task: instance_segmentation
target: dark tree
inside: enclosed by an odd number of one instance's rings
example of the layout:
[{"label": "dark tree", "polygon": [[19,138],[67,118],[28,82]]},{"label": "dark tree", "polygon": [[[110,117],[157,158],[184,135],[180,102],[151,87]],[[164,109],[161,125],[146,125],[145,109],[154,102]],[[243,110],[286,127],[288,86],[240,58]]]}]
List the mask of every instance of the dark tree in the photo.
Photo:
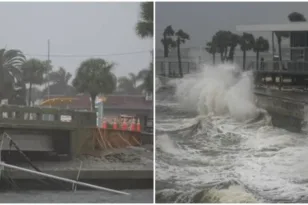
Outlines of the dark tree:
[{"label": "dark tree", "polygon": [[[22,64],[26,61],[26,57],[24,55],[21,51],[16,49],[10,50],[0,49],[0,101],[3,99],[8,99],[10,104],[10,101],[14,101],[15,105],[18,102],[24,101],[25,103],[25,99],[21,100],[22,96],[26,97],[26,95],[25,85],[22,78],[22,73],[21,68]],[[17,99],[17,95],[19,96],[18,100],[15,99]],[[17,92],[18,90],[18,95],[15,91]]]},{"label": "dark tree", "polygon": [[252,49],[253,49],[255,40],[254,39],[253,35],[248,33],[242,33],[244,34],[240,37],[239,41],[240,47],[243,52],[243,70],[247,69],[246,68],[246,52]]},{"label": "dark tree", "polygon": [[174,34],[175,33],[171,25],[170,25],[166,27],[163,33],[163,39],[161,41],[164,47],[164,57],[167,58],[169,53],[169,51],[170,49],[175,47],[176,45],[175,41],[172,38],[172,37]]},{"label": "dark tree", "polygon": [[23,64],[21,68],[23,72],[23,79],[25,83],[29,84],[28,99],[28,106],[31,106],[32,98],[31,100],[32,94],[32,86],[35,85],[39,85],[43,84],[44,80],[44,73],[46,72],[46,68],[44,63],[38,59],[32,59],[28,60]]},{"label": "dark tree", "polygon": [[256,67],[258,70],[259,66],[259,53],[261,52],[265,52],[269,50],[269,44],[268,40],[263,38],[264,37],[261,37],[257,38],[254,45],[253,50],[256,54]]},{"label": "dark tree", "polygon": [[78,91],[82,93],[86,93],[90,94],[92,106],[92,110],[95,110],[95,102],[97,95],[102,94],[109,94],[113,92],[116,88],[117,81],[116,76],[112,72],[113,67],[114,69],[114,64],[108,62],[103,59],[96,58],[94,59],[89,59],[82,62],[76,73],[76,77],[73,81],[73,85],[76,89]]},{"label": "dark tree", "polygon": [[178,57],[179,69],[180,77],[183,77],[183,73],[182,68],[181,60],[180,45],[186,43],[184,42],[187,42],[185,41],[190,39],[189,35],[186,33],[181,29],[179,30],[175,33],[176,37],[177,53]]},{"label": "dark tree", "polygon": [[153,2],[141,2],[140,7],[141,5],[140,19],[137,24],[135,29],[138,36],[142,37],[140,38],[153,37]]},{"label": "dark tree", "polygon": [[207,42],[206,44],[206,48],[205,48],[208,53],[212,55],[212,62],[214,66],[215,64],[215,58],[217,50],[216,46],[215,41],[212,40],[211,42]]},{"label": "dark tree", "polygon": [[292,22],[305,22],[306,20],[306,19],[303,14],[297,12],[293,12],[289,14],[288,17],[289,21]]}]

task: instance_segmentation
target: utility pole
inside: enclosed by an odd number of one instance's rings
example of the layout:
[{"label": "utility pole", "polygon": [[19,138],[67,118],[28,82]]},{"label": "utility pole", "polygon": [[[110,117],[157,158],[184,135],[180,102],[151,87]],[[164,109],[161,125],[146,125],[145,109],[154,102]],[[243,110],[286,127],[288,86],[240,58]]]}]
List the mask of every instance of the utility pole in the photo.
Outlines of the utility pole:
[{"label": "utility pole", "polygon": [[47,87],[48,93],[48,101],[50,96],[49,82],[50,78],[49,80],[49,73],[50,59],[50,41],[48,38],[48,59],[47,63],[48,61],[47,74],[47,79],[48,83],[47,81],[48,89]]}]

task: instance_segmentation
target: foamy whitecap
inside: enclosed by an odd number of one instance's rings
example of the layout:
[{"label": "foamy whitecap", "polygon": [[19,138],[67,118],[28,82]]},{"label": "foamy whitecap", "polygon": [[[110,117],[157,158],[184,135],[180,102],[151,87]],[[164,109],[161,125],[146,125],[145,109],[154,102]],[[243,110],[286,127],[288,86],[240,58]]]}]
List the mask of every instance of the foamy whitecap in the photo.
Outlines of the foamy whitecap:
[{"label": "foamy whitecap", "polygon": [[215,113],[217,115],[223,115],[228,114],[237,120],[242,121],[256,117],[259,113],[259,109],[254,105],[253,86],[251,75],[247,72],[241,73],[237,65],[231,64],[220,64],[215,66],[209,65],[204,65],[202,72],[186,76],[182,79],[176,82],[176,96],[183,107],[187,110],[195,110],[199,112],[199,114],[207,114],[211,112]]}]

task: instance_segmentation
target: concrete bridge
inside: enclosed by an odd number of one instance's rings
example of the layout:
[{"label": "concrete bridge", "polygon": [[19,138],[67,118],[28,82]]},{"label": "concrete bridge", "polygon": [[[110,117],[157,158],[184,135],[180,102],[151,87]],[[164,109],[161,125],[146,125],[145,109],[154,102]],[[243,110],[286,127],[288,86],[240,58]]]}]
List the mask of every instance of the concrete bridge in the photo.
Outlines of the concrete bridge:
[{"label": "concrete bridge", "polygon": [[[125,148],[129,146],[139,146],[145,144],[153,144],[153,135],[144,133],[109,129],[104,129],[96,127],[96,113],[87,111],[79,111],[71,109],[36,107],[27,107],[11,105],[0,105],[0,141],[5,132],[10,137],[5,137],[3,141],[0,159],[9,164],[14,164],[23,167],[25,166],[31,169],[35,167],[43,172],[66,178],[75,179],[78,174],[79,181],[112,188],[120,189],[153,188],[153,175],[152,164],[149,162],[135,162],[132,158],[128,163],[112,162],[112,158],[117,159],[126,153],[120,149],[116,150],[115,148]],[[58,181],[51,181],[46,178],[42,178],[35,175],[6,168],[2,173],[0,184],[0,189],[15,189],[11,182],[7,179],[7,175],[17,184],[19,188],[27,190],[32,189],[67,189],[71,190],[71,183],[58,183]],[[127,152],[138,159],[143,159],[136,150],[137,153]],[[86,166],[79,170],[81,161],[85,162]],[[11,142],[10,138],[22,152],[22,155]],[[93,156],[91,157],[81,157],[77,159],[78,156],[84,154]],[[104,160],[101,159],[103,151],[110,149],[105,152]],[[107,160],[109,155],[110,161]]]},{"label": "concrete bridge", "polygon": [[[19,147],[23,151],[31,155],[41,156],[39,155],[48,153],[50,155],[66,157],[68,159],[78,154],[79,145],[83,139],[81,135],[80,130],[84,128],[96,126],[96,116],[94,112],[84,112],[67,109],[48,108],[38,107],[29,107],[10,105],[0,105],[0,134],[6,132]],[[2,149],[4,153],[15,150],[10,144],[9,140],[5,140]]]},{"label": "concrete bridge", "polygon": [[[46,160],[46,158],[68,160],[78,155],[92,152],[98,149],[119,148],[144,144],[153,144],[153,135],[151,134],[129,131],[106,129],[104,130],[97,127],[96,122],[96,113],[88,111],[80,111],[71,109],[59,108],[37,107],[30,107],[10,105],[0,105],[0,139],[3,133],[7,133],[9,136],[27,156],[33,160]],[[22,157],[7,139],[3,141],[2,148],[2,158],[8,159],[4,157],[9,155],[10,160],[16,161],[14,154],[18,157]],[[109,147],[105,145],[107,142]]]}]

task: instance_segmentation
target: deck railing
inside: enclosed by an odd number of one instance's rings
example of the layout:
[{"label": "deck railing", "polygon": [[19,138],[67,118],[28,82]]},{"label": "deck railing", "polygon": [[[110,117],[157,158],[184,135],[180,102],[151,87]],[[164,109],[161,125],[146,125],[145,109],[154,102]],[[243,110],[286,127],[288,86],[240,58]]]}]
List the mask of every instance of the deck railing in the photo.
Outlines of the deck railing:
[{"label": "deck railing", "polygon": [[31,107],[11,105],[0,105],[0,124],[5,124],[32,125],[41,126],[64,127],[89,126],[95,126],[96,115],[92,112],[83,112],[70,109],[49,108],[41,107]]},{"label": "deck railing", "polygon": [[275,73],[294,74],[299,74],[308,75],[308,61],[269,61],[259,62],[259,64],[258,69],[255,60],[252,67],[251,65],[251,67],[254,72],[265,73]]}]

